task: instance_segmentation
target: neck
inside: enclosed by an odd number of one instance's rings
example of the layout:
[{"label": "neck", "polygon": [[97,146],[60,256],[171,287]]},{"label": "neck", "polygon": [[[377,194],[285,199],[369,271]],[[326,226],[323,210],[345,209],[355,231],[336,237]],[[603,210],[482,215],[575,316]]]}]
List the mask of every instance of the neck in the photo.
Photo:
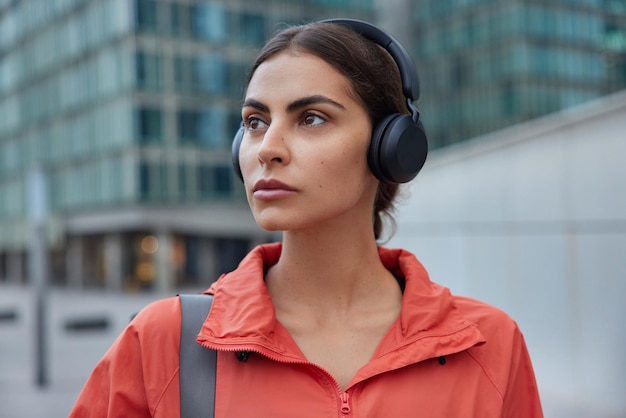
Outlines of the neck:
[{"label": "neck", "polygon": [[381,263],[375,238],[370,228],[349,225],[339,230],[330,227],[325,231],[317,229],[314,233],[303,231],[287,231],[283,237],[283,248],[279,262],[268,271],[267,279],[268,289],[277,308],[295,309],[295,307],[336,315],[340,312],[347,313],[355,308],[355,303],[366,303],[384,287],[390,285],[390,279],[397,286],[392,276]]}]

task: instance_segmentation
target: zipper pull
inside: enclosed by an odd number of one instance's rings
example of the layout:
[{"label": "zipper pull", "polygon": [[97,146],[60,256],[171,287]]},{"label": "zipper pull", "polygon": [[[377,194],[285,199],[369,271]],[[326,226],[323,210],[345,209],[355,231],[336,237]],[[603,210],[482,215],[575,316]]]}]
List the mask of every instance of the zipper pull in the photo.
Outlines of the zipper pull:
[{"label": "zipper pull", "polygon": [[341,404],[340,410],[343,415],[349,415],[351,411],[351,409],[349,401],[349,393],[347,392],[343,392],[340,394]]}]

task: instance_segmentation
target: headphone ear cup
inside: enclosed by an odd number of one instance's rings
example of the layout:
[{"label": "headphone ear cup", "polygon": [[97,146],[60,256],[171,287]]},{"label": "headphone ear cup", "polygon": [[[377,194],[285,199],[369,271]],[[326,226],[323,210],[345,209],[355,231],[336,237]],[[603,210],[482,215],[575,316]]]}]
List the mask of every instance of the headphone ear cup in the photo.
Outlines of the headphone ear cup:
[{"label": "headphone ear cup", "polygon": [[399,114],[391,114],[382,119],[373,129],[368,153],[368,164],[370,169],[377,179],[384,182],[388,182],[388,181],[382,170],[380,158],[380,149],[384,134],[389,124]]},{"label": "headphone ear cup", "polygon": [[233,139],[231,151],[232,155],[231,156],[232,160],[233,168],[238,177],[243,181],[243,177],[240,166],[239,159],[239,154],[241,143],[243,139],[244,133],[244,128],[242,125],[238,130]]},{"label": "headphone ear cup", "polygon": [[368,163],[375,176],[380,180],[387,183],[405,183],[413,179],[422,168],[426,160],[428,150],[426,134],[420,122],[414,122],[410,115],[396,113],[386,117],[374,128],[368,154]]}]

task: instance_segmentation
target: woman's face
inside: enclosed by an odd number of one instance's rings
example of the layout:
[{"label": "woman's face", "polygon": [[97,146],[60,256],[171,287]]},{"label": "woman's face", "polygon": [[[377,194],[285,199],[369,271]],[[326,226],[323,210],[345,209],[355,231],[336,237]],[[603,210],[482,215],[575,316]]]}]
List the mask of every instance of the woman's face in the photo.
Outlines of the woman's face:
[{"label": "woman's face", "polygon": [[313,55],[304,53],[282,52],[261,64],[250,80],[242,110],[245,132],[241,145],[239,158],[249,204],[258,224],[266,230],[303,230],[328,226],[335,228],[342,222],[366,222],[371,229],[373,203],[378,183],[367,165],[367,153],[371,132],[371,124],[365,108],[353,97],[348,80],[323,60]]}]

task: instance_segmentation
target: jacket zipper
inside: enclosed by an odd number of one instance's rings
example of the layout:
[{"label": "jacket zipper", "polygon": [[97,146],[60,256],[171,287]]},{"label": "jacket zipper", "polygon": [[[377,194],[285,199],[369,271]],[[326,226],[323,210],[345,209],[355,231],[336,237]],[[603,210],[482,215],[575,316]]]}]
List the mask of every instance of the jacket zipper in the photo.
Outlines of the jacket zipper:
[{"label": "jacket zipper", "polygon": [[350,397],[349,393],[346,391],[344,392],[340,392],[341,405],[340,410],[341,414],[344,416],[349,416],[351,411],[350,401]]},{"label": "jacket zipper", "polygon": [[351,414],[350,396],[347,391],[342,391],[341,388],[336,380],[330,373],[320,366],[310,362],[304,361],[290,361],[270,355],[265,351],[249,347],[222,347],[218,350],[205,343],[200,343],[200,345],[208,349],[219,351],[232,352],[252,352],[266,357],[272,360],[280,363],[309,365],[317,368],[323,372],[334,384],[340,399],[340,412],[344,418]]}]

